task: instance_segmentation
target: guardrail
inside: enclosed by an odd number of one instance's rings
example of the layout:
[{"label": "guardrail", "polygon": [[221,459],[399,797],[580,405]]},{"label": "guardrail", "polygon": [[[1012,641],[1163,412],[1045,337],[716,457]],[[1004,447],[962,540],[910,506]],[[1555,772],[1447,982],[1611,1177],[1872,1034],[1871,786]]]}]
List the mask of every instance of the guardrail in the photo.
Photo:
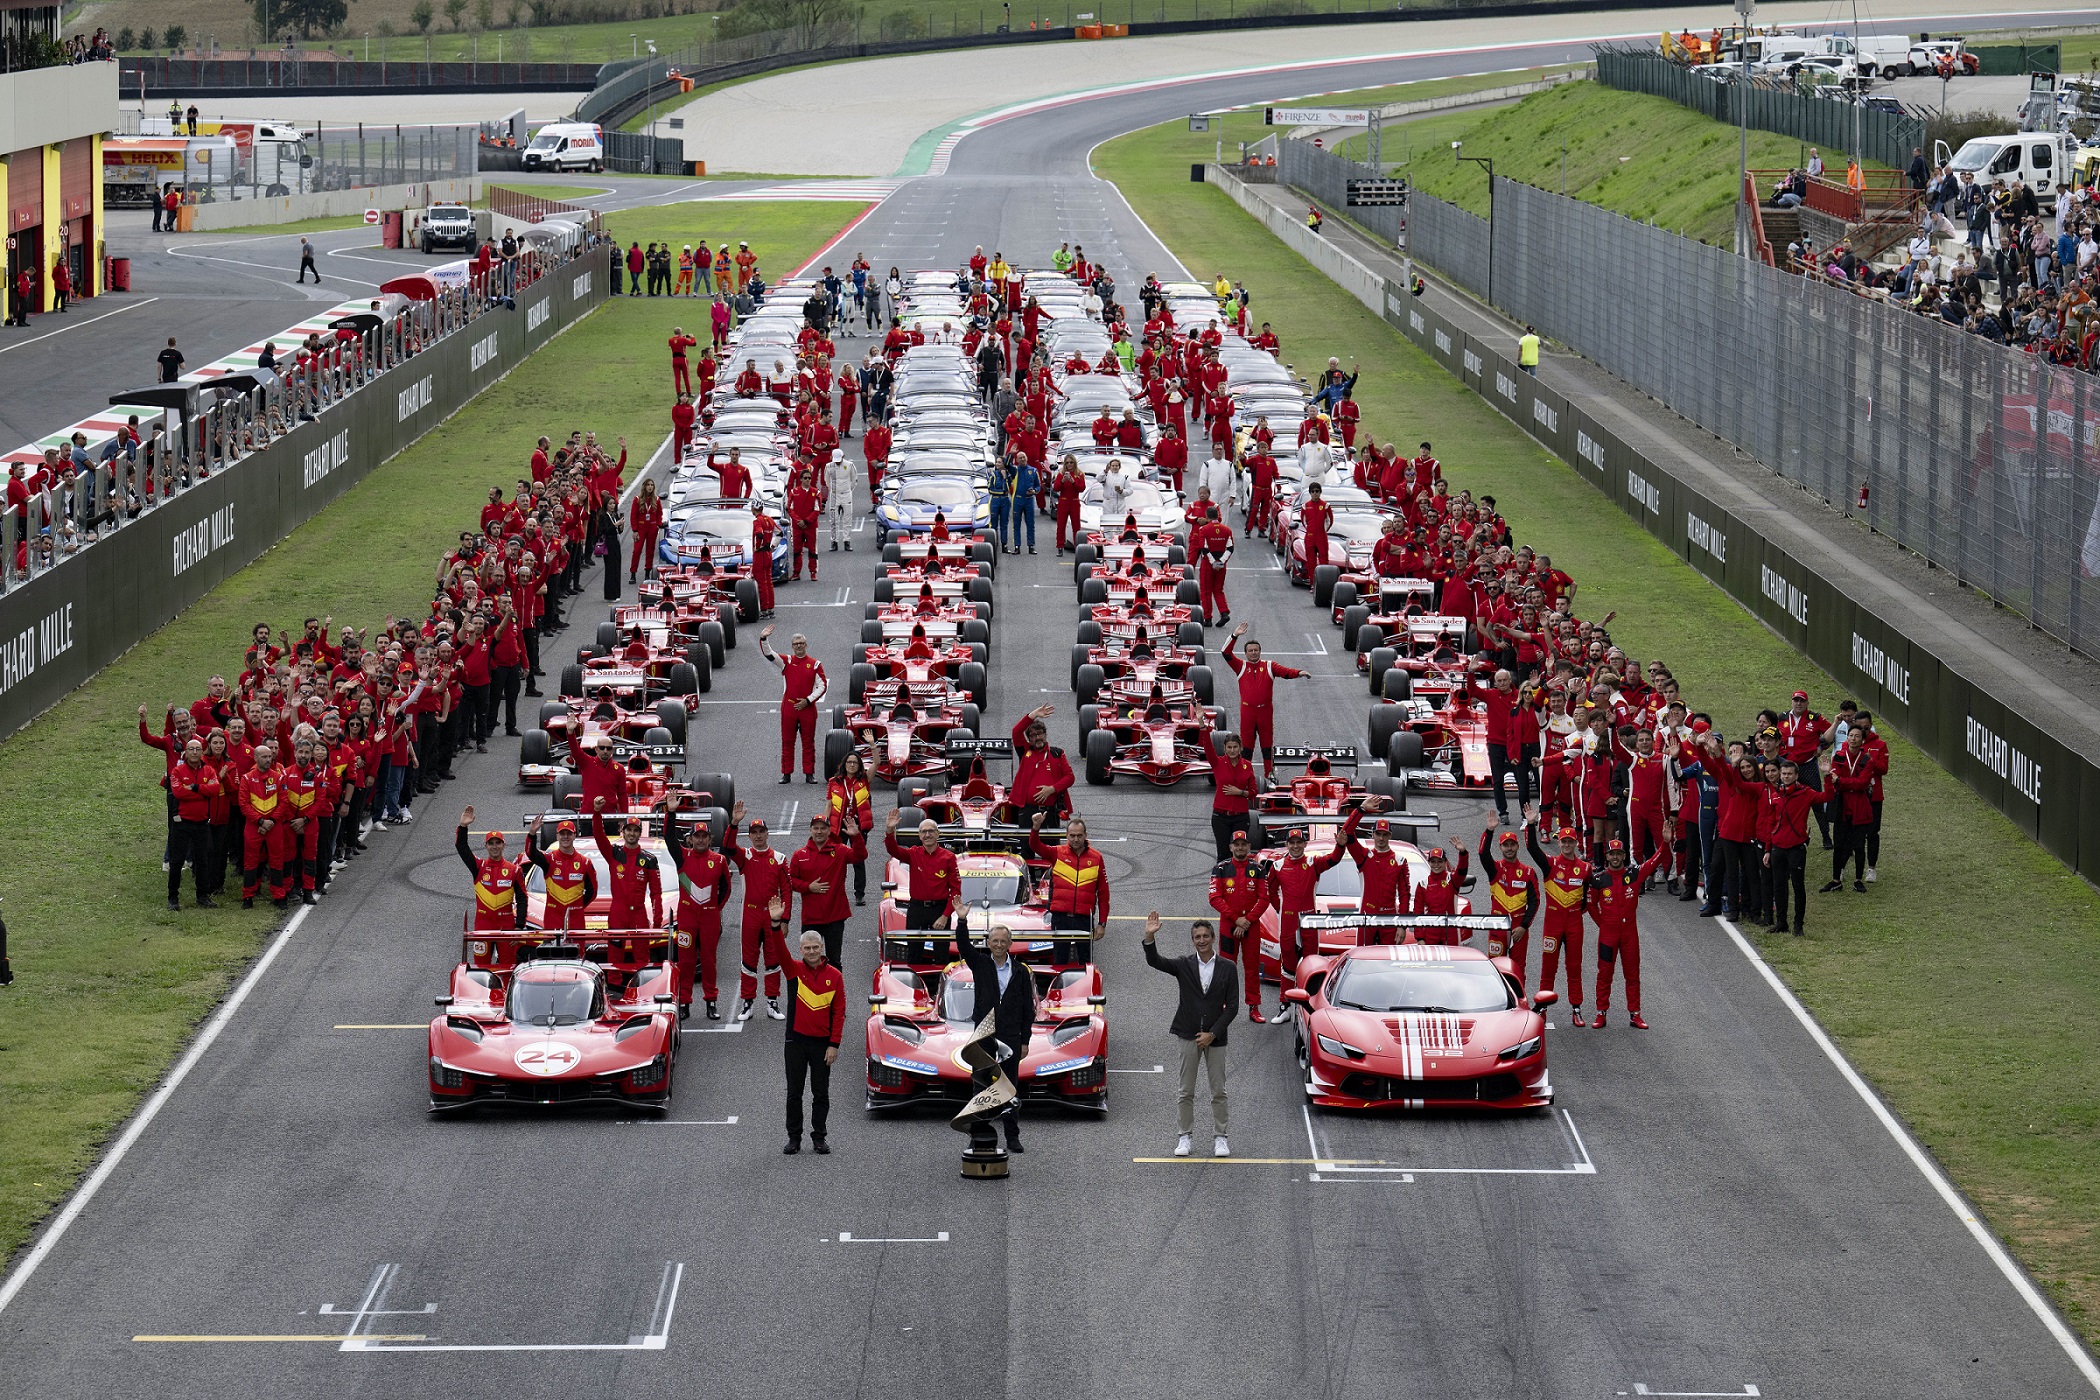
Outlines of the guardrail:
[{"label": "guardrail", "polygon": [[418,60],[360,61],[278,53],[239,58],[126,57],[119,59],[120,93],[132,99],[144,95],[178,95],[186,101],[199,94],[232,95],[240,93],[344,94],[380,88],[413,88],[428,92],[589,90],[598,84],[604,65],[563,63],[429,62]]},{"label": "guardrail", "polygon": [[[434,427],[608,295],[605,254],[582,246],[564,260],[534,252],[506,285],[500,266],[440,298],[370,326],[344,328],[331,343],[272,377],[227,373],[225,392],[196,382],[197,410],[144,410],[137,444],[90,452],[91,464],[35,488],[25,506],[0,521],[5,593],[0,595],[0,736],[11,734],[270,547],[376,467]],[[122,405],[112,408],[111,434],[130,416]]]}]

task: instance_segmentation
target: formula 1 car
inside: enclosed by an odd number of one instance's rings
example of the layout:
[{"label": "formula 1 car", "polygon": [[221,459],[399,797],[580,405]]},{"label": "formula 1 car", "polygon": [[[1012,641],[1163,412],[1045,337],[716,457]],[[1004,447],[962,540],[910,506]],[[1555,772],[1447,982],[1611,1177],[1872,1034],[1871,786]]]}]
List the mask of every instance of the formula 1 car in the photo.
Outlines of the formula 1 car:
[{"label": "formula 1 car", "polygon": [[1382,774],[1374,774],[1362,785],[1334,771],[1344,767],[1354,773],[1361,759],[1355,746],[1287,746],[1273,749],[1268,757],[1278,766],[1304,768],[1300,775],[1255,795],[1253,810],[1258,817],[1339,817],[1362,807],[1367,797],[1385,798],[1382,810],[1387,815],[1405,810],[1405,790]]},{"label": "formula 1 car", "polygon": [[989,611],[992,604],[992,579],[989,573],[978,573],[974,566],[964,565],[937,575],[929,575],[905,566],[894,567],[873,582],[873,599],[877,604],[889,605],[898,603],[913,604],[931,598],[944,609],[970,609],[980,604]]},{"label": "formula 1 car", "polygon": [[[736,603],[717,600],[709,587],[680,580],[664,580],[658,599],[614,606],[610,618],[596,629],[590,654],[607,656],[635,639],[657,648],[706,643],[711,669],[720,669],[737,643],[738,613]],[[579,648],[579,661],[587,659]]]},{"label": "formula 1 car", "polygon": [[1398,631],[1414,618],[1432,614],[1436,605],[1437,586],[1432,580],[1420,578],[1384,578],[1373,575],[1363,579],[1346,574],[1333,584],[1331,614],[1333,621],[1343,629],[1344,647],[1354,651],[1356,631],[1366,622],[1380,627],[1387,635]]},{"label": "formula 1 car", "polygon": [[668,941],[655,931],[625,931],[592,936],[580,946],[533,932],[470,930],[463,937],[462,956],[428,1031],[428,1091],[431,1110],[450,1110],[479,1104],[552,1105],[579,1103],[637,1107],[660,1114],[669,1107],[680,1038]]},{"label": "formula 1 car", "polygon": [[855,704],[865,703],[870,695],[899,684],[915,689],[944,683],[982,709],[987,701],[987,643],[959,639],[963,627],[983,628],[975,618],[962,626],[946,621],[880,621],[880,644],[856,643],[848,673],[848,699]]},{"label": "formula 1 car", "polygon": [[1547,1070],[1544,1010],[1558,999],[1552,990],[1524,996],[1507,962],[1470,947],[1414,943],[1352,947],[1331,958],[1315,955],[1299,962],[1299,985],[1285,990],[1285,1002],[1293,1008],[1297,1049],[1309,1102],[1325,1107],[1365,1109],[1472,1107],[1500,1110],[1549,1110],[1555,1098]]},{"label": "formula 1 car", "polygon": [[944,681],[921,687],[895,681],[877,684],[897,687],[897,698],[891,703],[833,707],[832,728],[825,736],[825,773],[835,776],[848,753],[858,749],[871,777],[894,783],[908,776],[948,773],[951,766],[942,746],[950,739],[975,738],[980,720],[979,706],[961,699]]},{"label": "formula 1 car", "polygon": [[[1140,627],[1156,634],[1163,629],[1173,628],[1178,643],[1195,644],[1183,640],[1192,624],[1196,643],[1202,640],[1195,602],[1155,602],[1146,589],[1140,589],[1133,597],[1119,602],[1100,602],[1082,606],[1077,641],[1085,645],[1099,645],[1106,637],[1113,636],[1134,640]],[[1184,587],[1196,587],[1190,581]]]},{"label": "formula 1 car", "polygon": [[1148,703],[1156,694],[1171,705],[1193,701],[1206,706],[1214,703],[1214,679],[1202,646],[1153,645],[1149,636],[1089,647],[1075,644],[1071,651],[1072,684],[1080,704],[1138,705]]},{"label": "formula 1 car", "polygon": [[1189,776],[1211,776],[1211,766],[1197,736],[1204,728],[1221,733],[1227,726],[1225,711],[1192,700],[1176,706],[1157,693],[1144,704],[1128,706],[1079,706],[1079,720],[1087,783],[1098,786],[1112,784],[1117,774],[1140,777],[1158,786],[1171,786]]},{"label": "formula 1 car", "polygon": [[1390,628],[1365,620],[1357,626],[1355,647],[1359,671],[1379,676],[1372,693],[1385,694],[1390,687],[1386,677],[1392,669],[1405,673],[1405,678],[1389,683],[1403,693],[1390,696],[1398,700],[1414,690],[1414,679],[1430,680],[1441,677],[1460,687],[1477,668],[1474,658],[1465,648],[1472,635],[1471,625],[1464,617],[1425,614],[1394,619]]},{"label": "formula 1 car", "polygon": [[[658,544],[658,570],[709,564],[718,576],[713,586],[718,597],[726,595],[738,604],[740,620],[754,623],[758,618],[758,596],[755,576],[750,573],[754,544],[754,517],[748,500],[732,499],[673,504]],[[775,583],[788,581],[791,558],[791,538],[785,521],[776,520],[771,562]],[[749,577],[751,581],[748,593],[735,587],[734,579]]]},{"label": "formula 1 car", "polygon": [[[1487,751],[1485,714],[1466,688],[1437,677],[1413,677],[1403,698],[1376,701],[1368,714],[1369,738],[1374,753],[1385,753],[1388,773],[1414,787],[1435,790],[1489,790],[1494,779]],[[1401,689],[1394,680],[1408,674],[1396,669],[1385,673],[1387,695]]]},{"label": "formula 1 car", "polygon": [[[933,974],[890,962],[878,966],[867,1028],[867,1107],[873,1111],[927,1101],[958,1103],[970,1098],[971,1071],[959,1059],[959,1051],[975,1030],[975,992],[969,967],[958,959]],[[1026,1047],[1021,1048],[1014,1072],[1022,1103],[1065,1104],[1105,1114],[1108,1106],[1107,1033],[1100,973],[1094,966],[1058,967],[1029,955],[1022,964],[1037,982],[1038,1014]]]},{"label": "formula 1 car", "polygon": [[[996,549],[992,541],[961,537],[942,541],[914,539],[907,541],[892,540],[882,546],[881,558],[885,571],[897,568],[915,568],[924,574],[928,560],[937,557],[944,573],[953,568],[957,574],[966,574],[979,570],[996,571],[997,561]],[[976,570],[964,566],[975,565]]]},{"label": "formula 1 car", "polygon": [[[521,737],[518,783],[526,787],[558,787],[560,778],[576,778],[575,747],[586,740],[595,740],[606,758],[625,763],[639,756],[668,775],[670,765],[682,764],[687,758],[686,732],[688,716],[684,698],[668,695],[645,708],[647,690],[637,681],[626,692],[626,704],[612,682],[595,684],[592,693],[574,702],[565,699],[543,701],[537,725]],[[565,667],[564,682],[572,679],[569,672],[580,672],[582,667]]]},{"label": "formula 1 car", "polygon": [[1301,515],[1294,514],[1284,533],[1285,566],[1293,582],[1313,586],[1315,607],[1330,607],[1334,585],[1344,577],[1370,578],[1372,553],[1388,521],[1402,518],[1396,510],[1367,503],[1331,502],[1332,512],[1324,558],[1308,559]]},{"label": "formula 1 car", "polygon": [[[1264,859],[1276,860],[1290,830],[1301,829],[1307,833],[1307,858],[1320,863],[1337,851],[1345,818],[1340,812],[1315,813],[1270,811],[1260,815],[1254,836]],[[1344,852],[1323,869],[1314,891],[1315,912],[1320,915],[1351,915],[1360,910],[1363,892],[1360,870]],[[1258,973],[1264,981],[1283,983],[1279,912],[1273,904],[1261,911]],[[1376,817],[1405,830],[1411,836],[1423,829],[1439,829],[1441,820],[1433,815],[1412,814],[1390,807],[1379,810]],[[1423,882],[1429,873],[1428,861],[1414,842],[1395,839],[1391,845],[1408,867],[1410,889]],[[1360,924],[1336,924],[1320,933],[1320,947],[1331,950],[1359,943]],[[1365,793],[1385,796],[1382,786],[1399,789],[1399,784],[1374,773]],[[1320,928],[1319,924],[1305,922],[1311,916],[1300,916],[1303,927]],[[1367,840],[1360,826],[1357,840]],[[1470,909],[1463,899],[1459,907]]]},{"label": "formula 1 car", "polygon": [[[951,776],[913,776],[898,783],[898,805],[906,810],[904,828],[913,828],[921,819],[933,819],[959,848],[981,852],[1008,851],[1027,864],[1038,863],[1027,847],[1031,828],[1017,822],[1022,805],[1007,785],[990,780],[987,762],[1016,758],[1011,740],[1000,738],[955,738],[944,745]],[[1041,829],[1041,837],[1050,843],[1062,839],[1058,826]],[[1010,920],[1000,920],[1017,929]]]},{"label": "formula 1 car", "polygon": [[1096,531],[1084,534],[1074,546],[1075,583],[1080,576],[1078,572],[1081,565],[1107,565],[1111,571],[1121,570],[1136,552],[1142,550],[1147,561],[1158,561],[1170,566],[1184,566],[1187,562],[1185,540],[1182,535],[1170,532],[1139,533],[1134,538],[1122,532]]},{"label": "formula 1 car", "polygon": [[1142,590],[1149,599],[1172,591],[1176,604],[1197,604],[1200,600],[1199,584],[1187,565],[1154,565],[1142,556],[1126,561],[1125,567],[1112,570],[1096,564],[1076,565],[1078,600],[1082,605],[1119,604],[1131,602]]},{"label": "formula 1 car", "polygon": [[[665,625],[652,621],[623,625],[611,620],[599,623],[592,643],[578,647],[576,664],[564,667],[556,692],[564,698],[581,698],[608,689],[630,706],[652,701],[665,695],[683,696],[711,691],[715,661],[711,642],[685,639]],[[677,669],[683,665],[692,669],[689,677]]]},{"label": "formula 1 car", "polygon": [[659,566],[656,579],[661,588],[669,590],[673,605],[678,611],[703,614],[711,604],[724,629],[726,648],[735,648],[735,623],[757,621],[761,602],[757,581],[736,550],[717,547],[704,551],[689,551],[692,562],[681,566]]}]

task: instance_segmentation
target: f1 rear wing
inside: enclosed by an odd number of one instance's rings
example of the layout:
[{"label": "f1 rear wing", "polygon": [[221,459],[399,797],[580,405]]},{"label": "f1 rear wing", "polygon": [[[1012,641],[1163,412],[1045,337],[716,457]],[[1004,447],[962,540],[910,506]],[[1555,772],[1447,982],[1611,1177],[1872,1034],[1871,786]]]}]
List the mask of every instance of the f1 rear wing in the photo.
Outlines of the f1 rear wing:
[{"label": "f1 rear wing", "polygon": [[980,757],[988,759],[1011,759],[1015,756],[1010,738],[972,738],[968,739],[951,739],[946,742],[945,755],[952,760]]},{"label": "f1 rear wing", "polygon": [[1326,759],[1331,766],[1357,767],[1359,763],[1359,750],[1353,745],[1335,746],[1283,746],[1270,751],[1270,756],[1277,763],[1296,766],[1306,764],[1316,757]]},{"label": "f1 rear wing", "polygon": [[1510,931],[1513,926],[1509,916],[1491,915],[1419,915],[1342,913],[1300,914],[1298,927],[1316,930],[1379,928],[1422,930],[1429,929],[1453,929],[1469,933],[1483,931]]},{"label": "f1 rear wing", "polygon": [[911,618],[880,618],[883,637],[886,645],[892,638],[907,641],[912,639],[915,629],[923,629],[924,636],[930,642],[953,641],[960,633],[960,623],[952,618],[933,618],[929,619]]},{"label": "f1 rear wing", "polygon": [[[1260,815],[1260,824],[1265,835],[1283,832],[1293,828],[1341,827],[1348,819],[1348,814],[1327,814],[1311,815],[1287,813],[1265,813]],[[1403,826],[1415,831],[1423,829],[1440,830],[1440,818],[1434,814],[1382,810],[1376,813],[1365,813],[1360,820],[1359,830],[1383,820],[1392,826]]]}]

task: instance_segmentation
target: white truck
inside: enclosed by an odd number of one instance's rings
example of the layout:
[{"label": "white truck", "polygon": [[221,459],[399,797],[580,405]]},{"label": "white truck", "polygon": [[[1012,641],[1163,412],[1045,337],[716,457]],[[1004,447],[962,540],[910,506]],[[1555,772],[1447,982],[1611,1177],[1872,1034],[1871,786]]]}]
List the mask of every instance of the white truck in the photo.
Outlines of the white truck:
[{"label": "white truck", "polygon": [[2043,211],[2053,210],[2058,192],[2073,186],[2080,147],[2076,138],[2067,133],[2032,132],[1972,138],[1950,157],[1945,141],[1935,141],[1934,162],[1949,164],[1958,177],[1965,172],[1973,175],[1977,184],[1986,188],[2019,180],[2034,192]]}]

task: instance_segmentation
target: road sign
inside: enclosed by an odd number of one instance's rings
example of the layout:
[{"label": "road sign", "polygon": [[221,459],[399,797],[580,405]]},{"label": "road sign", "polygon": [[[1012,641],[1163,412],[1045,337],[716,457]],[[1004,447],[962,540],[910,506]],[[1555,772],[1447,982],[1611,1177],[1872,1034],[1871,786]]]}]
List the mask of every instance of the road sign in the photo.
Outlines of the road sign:
[{"label": "road sign", "polygon": [[363,216],[364,224],[373,225],[379,224],[382,219],[381,211],[377,209],[365,209]]},{"label": "road sign", "polygon": [[1409,182],[1405,179],[1367,179],[1347,180],[1345,204],[1350,207],[1403,206],[1408,202]]},{"label": "road sign", "polygon": [[1269,107],[1264,109],[1264,124],[1274,126],[1306,125],[1327,127],[1368,126],[1370,118],[1370,109],[1345,109]]}]

